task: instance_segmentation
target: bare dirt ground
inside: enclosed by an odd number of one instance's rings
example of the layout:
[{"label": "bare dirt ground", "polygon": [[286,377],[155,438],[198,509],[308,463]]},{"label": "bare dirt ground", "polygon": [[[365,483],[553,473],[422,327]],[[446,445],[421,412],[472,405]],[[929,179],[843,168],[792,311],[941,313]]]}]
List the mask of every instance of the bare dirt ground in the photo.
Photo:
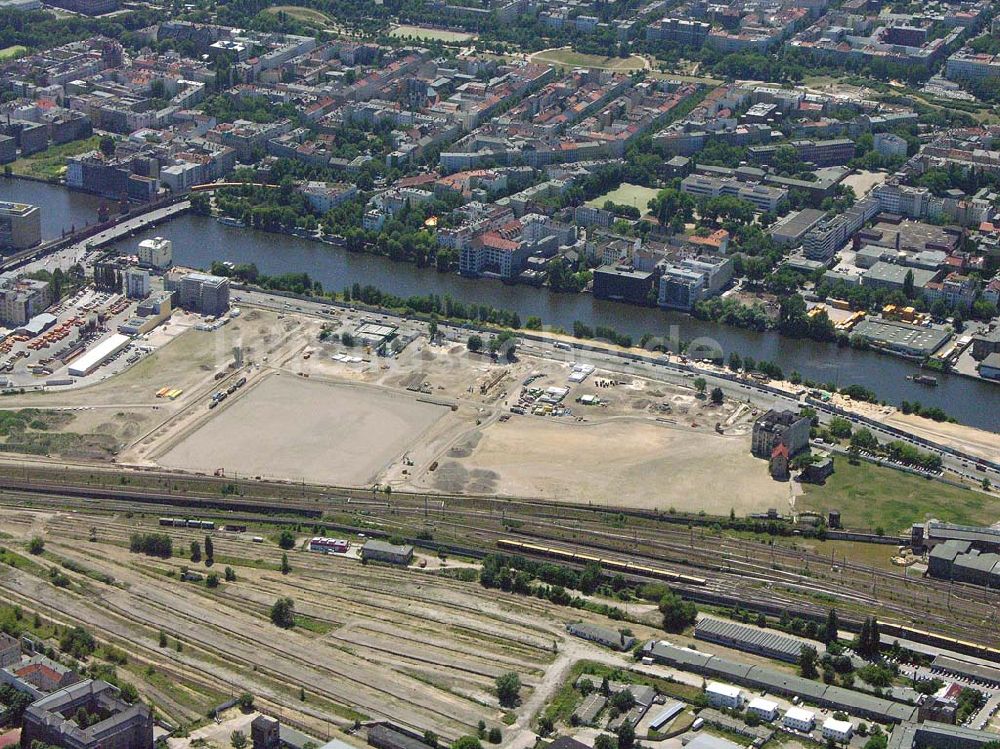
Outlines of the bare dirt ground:
[{"label": "bare dirt ground", "polygon": [[447,492],[480,491],[516,496],[534,496],[549,499],[625,506],[727,514],[731,508],[740,514],[784,507],[788,500],[787,485],[771,480],[761,462],[750,457],[746,440],[684,429],[632,418],[621,418],[593,424],[558,423],[540,418],[520,417],[476,431],[449,452],[431,478],[433,488]]},{"label": "bare dirt ground", "polygon": [[158,459],[167,467],[206,471],[224,467],[227,473],[284,478],[300,478],[308,481],[362,486],[371,482],[387,463],[418,439],[422,433],[448,411],[446,407],[418,400],[409,394],[361,385],[327,383],[290,376],[273,375],[266,378],[245,395],[219,413]]}]

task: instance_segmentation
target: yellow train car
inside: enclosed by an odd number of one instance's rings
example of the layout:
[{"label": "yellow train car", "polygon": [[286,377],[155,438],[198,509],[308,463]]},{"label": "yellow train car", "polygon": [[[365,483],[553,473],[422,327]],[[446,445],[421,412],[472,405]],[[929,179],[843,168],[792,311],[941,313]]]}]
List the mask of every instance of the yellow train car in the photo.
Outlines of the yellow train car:
[{"label": "yellow train car", "polygon": [[499,539],[496,545],[503,550],[553,558],[580,564],[596,564],[607,570],[644,576],[691,585],[705,586],[706,582],[705,578],[678,573],[670,570],[633,563],[616,559],[608,559],[582,553],[508,539]]}]

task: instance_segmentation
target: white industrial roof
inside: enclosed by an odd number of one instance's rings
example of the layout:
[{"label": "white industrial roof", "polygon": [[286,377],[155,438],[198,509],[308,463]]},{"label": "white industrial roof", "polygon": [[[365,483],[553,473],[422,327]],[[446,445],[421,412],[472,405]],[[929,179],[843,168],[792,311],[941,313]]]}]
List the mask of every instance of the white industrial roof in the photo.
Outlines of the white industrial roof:
[{"label": "white industrial roof", "polygon": [[84,375],[129,343],[131,339],[128,336],[116,333],[98,344],[70,364],[69,369],[70,374],[80,373]]},{"label": "white industrial roof", "polygon": [[717,682],[713,682],[707,685],[706,691],[713,692],[735,698],[741,696],[741,689],[735,686],[723,684]]}]

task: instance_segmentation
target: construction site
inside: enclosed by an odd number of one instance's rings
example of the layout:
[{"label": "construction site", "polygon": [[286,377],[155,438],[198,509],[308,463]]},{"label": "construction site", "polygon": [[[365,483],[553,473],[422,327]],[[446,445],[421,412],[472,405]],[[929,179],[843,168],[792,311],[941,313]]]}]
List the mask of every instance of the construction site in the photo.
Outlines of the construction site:
[{"label": "construction site", "polygon": [[[101,435],[108,448],[103,457],[123,466],[160,466],[180,471],[354,486],[385,485],[404,490],[494,494],[687,511],[751,513],[794,506],[794,487],[770,481],[764,466],[749,455],[749,434],[757,410],[732,398],[716,404],[692,382],[671,383],[607,372],[591,364],[555,360],[524,345],[511,360],[469,351],[463,340],[434,340],[346,310],[323,319],[253,308],[224,326],[208,331],[190,328],[121,374],[84,388],[8,396],[8,408],[38,408],[73,414],[64,431],[79,435]],[[720,506],[717,486],[731,486]]]}]

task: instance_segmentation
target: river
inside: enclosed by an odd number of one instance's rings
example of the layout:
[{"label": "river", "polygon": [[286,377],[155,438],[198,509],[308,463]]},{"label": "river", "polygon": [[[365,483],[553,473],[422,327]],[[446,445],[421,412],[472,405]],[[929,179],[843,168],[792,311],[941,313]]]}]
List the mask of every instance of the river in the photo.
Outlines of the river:
[{"label": "river", "polygon": [[0,201],[22,202],[41,206],[41,232],[43,241],[60,237],[64,231],[68,232],[97,222],[99,206],[107,201],[97,196],[71,191],[59,186],[26,180],[0,178]]},{"label": "river", "polygon": [[[685,314],[597,300],[588,294],[555,294],[534,287],[510,286],[492,280],[472,280],[374,256],[354,253],[295,237],[227,227],[210,218],[187,214],[113,246],[121,250],[132,250],[139,240],[155,235],[172,239],[175,264],[207,269],[213,260],[227,260],[238,263],[255,263],[261,272],[270,275],[305,271],[326,289],[339,291],[353,283],[370,284],[398,296],[437,294],[467,303],[484,304],[517,312],[523,321],[533,315],[541,318],[545,324],[571,330],[576,319],[592,327],[603,325],[633,336],[636,341],[645,333],[681,340],[710,339],[727,355],[730,351],[778,363],[786,373],[797,371],[805,378],[840,385],[861,384],[874,390],[880,398],[897,405],[903,399],[941,408],[964,424],[1000,432],[1000,387],[957,375],[939,375],[939,387],[922,386],[905,378],[920,371],[916,365],[900,358],[809,341],[788,339],[773,332],[759,333],[696,320]],[[90,196],[70,192],[58,187],[17,181],[14,198],[27,201],[30,194],[44,206],[70,206],[70,214],[77,210],[85,212],[94,199]]]}]

